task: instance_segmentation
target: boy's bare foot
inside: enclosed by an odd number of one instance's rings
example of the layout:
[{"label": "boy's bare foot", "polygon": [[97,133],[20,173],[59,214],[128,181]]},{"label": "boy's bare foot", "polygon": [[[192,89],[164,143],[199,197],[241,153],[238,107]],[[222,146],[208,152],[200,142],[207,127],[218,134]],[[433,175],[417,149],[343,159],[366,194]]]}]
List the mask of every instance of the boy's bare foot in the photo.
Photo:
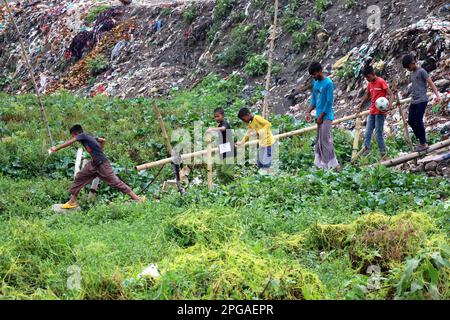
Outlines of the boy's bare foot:
[{"label": "boy's bare foot", "polygon": [[140,197],[137,197],[137,199],[133,199],[135,202],[140,203],[144,203],[146,201],[146,197],[144,196]]}]

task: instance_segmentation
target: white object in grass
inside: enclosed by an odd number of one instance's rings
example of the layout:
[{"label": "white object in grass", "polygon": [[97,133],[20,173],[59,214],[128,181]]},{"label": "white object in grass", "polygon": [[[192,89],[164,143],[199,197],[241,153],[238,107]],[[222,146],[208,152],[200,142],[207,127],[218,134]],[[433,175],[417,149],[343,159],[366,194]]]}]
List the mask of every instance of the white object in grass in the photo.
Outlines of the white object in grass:
[{"label": "white object in grass", "polygon": [[161,277],[160,276],[160,275],[156,264],[151,264],[141,272],[138,276],[139,279],[149,276],[155,278]]}]

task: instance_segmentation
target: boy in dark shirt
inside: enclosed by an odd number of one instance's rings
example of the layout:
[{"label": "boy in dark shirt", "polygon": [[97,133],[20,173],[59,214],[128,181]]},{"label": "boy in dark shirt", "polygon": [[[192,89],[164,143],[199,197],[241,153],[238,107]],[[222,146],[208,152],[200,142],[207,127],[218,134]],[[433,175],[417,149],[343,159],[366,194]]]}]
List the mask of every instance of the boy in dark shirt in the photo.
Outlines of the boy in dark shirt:
[{"label": "boy in dark shirt", "polygon": [[428,104],[427,85],[431,87],[436,97],[435,102],[437,105],[441,100],[440,95],[435,85],[426,70],[418,66],[415,58],[412,54],[408,54],[403,57],[402,63],[404,68],[411,72],[411,88],[407,91],[412,97],[411,104],[409,108],[408,122],[412,129],[420,144],[416,147],[416,151],[422,151],[427,149],[428,147],[423,119]]},{"label": "boy in dark shirt", "polygon": [[69,147],[76,142],[80,142],[91,156],[92,160],[88,162],[80,172],[78,172],[70,189],[71,196],[69,201],[62,206],[63,209],[72,209],[78,207],[77,200],[78,195],[82,188],[93,181],[97,177],[112,187],[116,188],[128,195],[135,201],[143,201],[144,199],[139,197],[123,182],[115,175],[108,159],[103,152],[103,147],[106,140],[102,138],[95,138],[84,132],[80,125],[75,125],[70,129],[71,139],[61,145],[52,147],[49,151],[50,153],[54,153],[63,148]]},{"label": "boy in dark shirt", "polygon": [[228,122],[225,120],[223,108],[216,108],[214,111],[214,120],[218,123],[218,127],[214,128],[209,128],[206,133],[217,132],[221,133],[219,136],[219,143],[225,150],[230,149],[226,152],[220,153],[220,147],[219,150],[221,160],[225,160],[227,158],[233,157],[234,153],[234,146],[231,128]]}]

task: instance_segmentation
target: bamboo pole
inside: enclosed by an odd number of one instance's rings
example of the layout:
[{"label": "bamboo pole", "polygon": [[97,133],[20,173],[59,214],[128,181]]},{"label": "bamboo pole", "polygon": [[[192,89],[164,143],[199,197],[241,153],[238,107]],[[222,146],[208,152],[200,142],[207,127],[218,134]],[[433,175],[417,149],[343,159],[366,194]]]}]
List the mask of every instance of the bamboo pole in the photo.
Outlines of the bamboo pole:
[{"label": "bamboo pole", "polygon": [[23,40],[16,23],[11,9],[7,0],[3,0],[4,3],[14,29],[17,34],[19,41],[23,58],[27,66],[34,89],[36,93],[38,101],[42,115],[46,128],[48,137],[49,137],[51,145],[54,146],[54,141],[51,133],[50,128],[43,101],[36,83],[35,78],[34,70],[30,63],[25,47]]},{"label": "bamboo pole", "polygon": [[165,144],[168,151],[169,155],[173,156],[172,151],[173,151],[164,122],[159,108],[156,104],[156,102],[153,102],[153,107],[154,111],[157,116],[160,126]]},{"label": "bamboo pole", "polygon": [[[317,129],[317,124],[309,127],[296,130],[280,134],[274,136],[275,139],[281,139],[298,135],[313,131]],[[136,166],[136,170],[140,171],[156,167],[172,162],[172,158],[165,158],[157,161]],[[190,159],[207,155],[207,150],[198,151],[181,155],[182,160]],[[340,118],[333,121],[333,125],[339,124],[346,121],[354,119],[357,117],[358,113],[351,115]],[[245,143],[244,146],[256,145],[258,142],[258,140],[252,140]],[[369,115],[369,110],[359,113],[359,116],[363,117]],[[404,104],[410,102],[411,98],[400,100],[400,104]],[[212,153],[218,152],[220,148],[216,147],[211,149]],[[428,95],[432,95],[429,92]]]},{"label": "bamboo pole", "polygon": [[448,139],[432,145],[427,148],[426,150],[418,152],[413,152],[409,154],[392,159],[385,161],[372,165],[370,166],[372,167],[378,165],[383,165],[388,167],[395,166],[402,163],[416,159],[431,152],[450,146],[450,139]]},{"label": "bamboo pole", "polygon": [[177,189],[180,192],[181,196],[184,192],[184,190],[181,185],[180,172],[180,163],[177,163],[174,161],[175,157],[173,150],[166,128],[164,121],[161,114],[160,110],[155,101],[153,103],[153,108],[158,118],[164,141],[169,154],[171,157],[169,162],[172,162],[173,169],[174,171]]},{"label": "bamboo pole", "polygon": [[403,123],[404,134],[411,151],[414,151],[414,148],[411,137],[410,137],[408,129],[408,124],[406,118],[405,112],[401,106],[400,99],[400,97],[398,89],[397,82],[393,82],[393,88],[395,92],[396,100],[401,118]]},{"label": "bamboo pole", "polygon": [[362,118],[358,112],[358,114],[356,120],[355,131],[355,135],[353,143],[352,154],[351,161],[353,161],[356,159],[358,152],[358,148],[359,144],[361,127],[362,123]]},{"label": "bamboo pole", "polygon": [[270,83],[272,70],[273,58],[273,53],[275,45],[276,34],[277,30],[277,23],[278,9],[279,3],[278,5],[278,0],[275,0],[273,27],[271,38],[269,51],[268,68],[266,77],[265,92],[263,106],[262,116],[267,119],[268,119],[269,115],[269,109],[268,102],[270,87]]},{"label": "bamboo pole", "polygon": [[81,165],[83,153],[83,149],[82,148],[78,148],[77,151],[75,163],[74,172],[74,176],[75,178],[77,174],[81,169]]},{"label": "bamboo pole", "polygon": [[207,167],[208,173],[207,177],[208,185],[208,190],[211,191],[212,189],[212,139],[211,134],[208,133],[207,136]]}]

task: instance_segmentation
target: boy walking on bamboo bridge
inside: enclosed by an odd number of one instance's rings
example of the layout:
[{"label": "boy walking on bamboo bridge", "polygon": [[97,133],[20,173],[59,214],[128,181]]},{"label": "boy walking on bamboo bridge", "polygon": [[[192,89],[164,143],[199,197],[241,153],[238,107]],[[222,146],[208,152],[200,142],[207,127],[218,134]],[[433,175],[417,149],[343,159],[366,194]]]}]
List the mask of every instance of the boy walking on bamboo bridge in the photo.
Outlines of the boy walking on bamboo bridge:
[{"label": "boy walking on bamboo bridge", "polygon": [[411,104],[409,110],[408,123],[413,130],[414,134],[420,143],[416,148],[416,151],[422,151],[427,149],[428,147],[425,128],[423,121],[423,119],[428,103],[427,88],[427,84],[431,87],[436,97],[435,104],[440,103],[441,98],[437,89],[426,70],[418,66],[415,58],[412,54],[408,54],[403,57],[402,63],[404,68],[411,72],[411,80],[412,84],[407,94],[412,96]]},{"label": "boy walking on bamboo bridge", "polygon": [[389,109],[392,109],[393,93],[389,88],[385,80],[380,77],[377,77],[372,66],[367,65],[362,72],[368,83],[367,90],[359,106],[359,112],[361,112],[364,106],[370,98],[371,102],[365,135],[363,155],[369,154],[371,147],[371,139],[375,128],[376,132],[376,139],[379,150],[383,160],[386,158],[386,147],[384,139],[384,124],[386,117],[387,111],[380,111],[376,106],[377,99],[381,97],[387,97],[389,101]]},{"label": "boy walking on bamboo bridge", "polygon": [[106,140],[102,138],[95,138],[84,132],[80,125],[75,125],[70,129],[71,139],[61,145],[52,147],[49,153],[54,153],[63,148],[69,147],[76,142],[80,142],[91,156],[91,161],[88,162],[81,171],[77,173],[75,179],[70,188],[71,199],[60,208],[65,209],[73,209],[78,207],[77,200],[78,195],[82,188],[93,181],[97,177],[112,187],[116,188],[128,195],[135,201],[143,201],[144,199],[139,197],[132,191],[130,187],[120,180],[114,173],[111,165],[107,157],[103,152],[103,147]]},{"label": "boy walking on bamboo bridge", "polygon": [[219,132],[219,149],[220,158],[223,162],[228,158],[232,158],[234,155],[234,148],[233,137],[231,127],[228,122],[225,118],[225,113],[223,108],[216,108],[213,115],[214,119],[217,123],[218,127],[208,129],[207,133],[215,132]]},{"label": "boy walking on bamboo bridge", "polygon": [[248,124],[248,130],[242,140],[236,143],[236,146],[242,145],[250,139],[250,137],[254,136],[258,137],[258,147],[257,164],[261,174],[271,173],[271,169],[273,156],[275,145],[276,140],[271,131],[271,123],[267,120],[261,116],[257,115],[253,115],[247,108],[241,108],[238,114],[239,119]]},{"label": "boy walking on bamboo bridge", "polygon": [[309,67],[309,74],[314,78],[311,102],[310,106],[307,110],[305,120],[308,122],[312,121],[311,114],[312,110],[316,108],[317,137],[315,147],[315,157],[314,164],[318,167],[324,169],[340,168],[336,155],[333,143],[332,128],[332,123],[334,119],[334,112],[333,108],[334,100],[334,85],[331,79],[324,76],[322,67],[319,62],[313,62]]}]

